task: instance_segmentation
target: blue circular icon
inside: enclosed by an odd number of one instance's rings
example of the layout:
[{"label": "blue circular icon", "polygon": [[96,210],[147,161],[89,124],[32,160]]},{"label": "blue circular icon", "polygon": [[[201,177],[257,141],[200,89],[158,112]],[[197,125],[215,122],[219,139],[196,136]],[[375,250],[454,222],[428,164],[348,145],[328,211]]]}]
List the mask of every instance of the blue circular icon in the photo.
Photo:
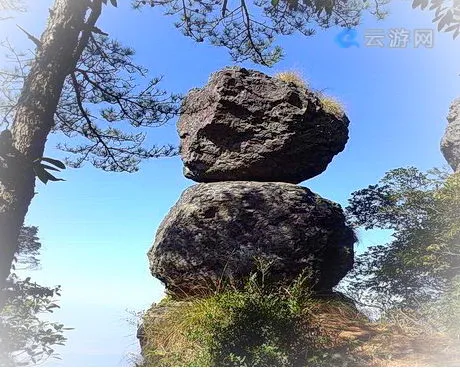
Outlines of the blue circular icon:
[{"label": "blue circular icon", "polygon": [[340,47],[345,48],[349,48],[353,46],[359,47],[359,43],[356,40],[358,33],[356,29],[351,29],[345,28],[335,37],[335,41]]}]

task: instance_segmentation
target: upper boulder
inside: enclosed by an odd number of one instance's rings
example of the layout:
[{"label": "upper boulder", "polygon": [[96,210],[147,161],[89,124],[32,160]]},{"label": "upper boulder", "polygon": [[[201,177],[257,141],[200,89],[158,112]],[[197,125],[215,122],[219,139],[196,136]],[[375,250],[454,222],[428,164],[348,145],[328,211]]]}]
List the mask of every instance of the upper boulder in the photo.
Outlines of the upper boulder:
[{"label": "upper boulder", "polygon": [[181,141],[180,153],[184,166],[184,176],[199,182],[232,181],[273,181],[297,183],[315,176],[323,172],[336,154],[343,150],[348,139],[348,129],[349,121],[345,114],[328,110],[316,94],[295,85],[266,75],[260,72],[237,67],[230,67],[214,73],[204,88],[191,90],[185,98],[178,124],[178,130]]},{"label": "upper boulder", "polygon": [[445,158],[454,171],[460,171],[460,97],[459,99],[454,100],[450,108],[449,113],[447,117],[448,123],[446,130],[441,142],[441,150]]}]

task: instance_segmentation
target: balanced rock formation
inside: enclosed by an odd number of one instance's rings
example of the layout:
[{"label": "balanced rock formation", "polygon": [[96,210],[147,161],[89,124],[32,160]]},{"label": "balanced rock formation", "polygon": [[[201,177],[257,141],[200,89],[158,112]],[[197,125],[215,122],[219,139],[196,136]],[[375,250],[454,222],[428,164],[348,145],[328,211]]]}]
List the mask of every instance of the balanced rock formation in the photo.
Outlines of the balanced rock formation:
[{"label": "balanced rock formation", "polygon": [[183,104],[178,130],[181,141],[180,153],[184,166],[184,176],[198,182],[235,181],[276,181],[299,183],[323,172],[336,154],[343,150],[348,139],[348,129],[349,121],[345,114],[335,114],[324,110],[321,100],[313,93],[302,89],[291,83],[287,83],[259,72],[237,67],[230,67],[214,73],[204,88],[190,91]]},{"label": "balanced rock formation", "polygon": [[460,171],[460,98],[455,100],[452,104],[447,118],[448,124],[444,135],[441,142],[441,150],[445,158],[454,171]]},{"label": "balanced rock formation", "polygon": [[294,184],[323,172],[335,154],[343,150],[348,138],[348,118],[342,113],[329,113],[324,110],[322,102],[315,94],[262,73],[241,68],[227,68],[212,75],[205,88],[192,90],[186,97],[178,127],[181,140],[181,156],[185,166],[185,175],[201,183],[186,190],[160,225],[153,246],[148,254],[152,274],[164,283],[169,294],[176,296],[176,300],[208,292],[229,283],[238,288],[243,286],[250,275],[260,270],[260,263],[269,267],[264,286],[288,286],[301,274],[309,278],[309,287],[320,294],[330,294],[333,288],[353,266],[353,246],[355,239],[352,229],[346,225],[344,215],[340,206],[313,193],[308,189]]},{"label": "balanced rock formation", "polygon": [[238,181],[200,184],[188,188],[160,225],[154,244],[148,255],[152,274],[164,283],[171,294],[191,296],[213,288],[221,281],[231,281],[235,286],[257,271],[257,260],[262,260],[271,266],[266,282],[278,285],[288,285],[304,270],[310,271],[311,283],[314,290],[328,293],[338,283],[353,266],[353,245],[356,240],[352,230],[345,225],[345,218],[340,206],[313,193],[309,189],[286,183],[267,183]]}]

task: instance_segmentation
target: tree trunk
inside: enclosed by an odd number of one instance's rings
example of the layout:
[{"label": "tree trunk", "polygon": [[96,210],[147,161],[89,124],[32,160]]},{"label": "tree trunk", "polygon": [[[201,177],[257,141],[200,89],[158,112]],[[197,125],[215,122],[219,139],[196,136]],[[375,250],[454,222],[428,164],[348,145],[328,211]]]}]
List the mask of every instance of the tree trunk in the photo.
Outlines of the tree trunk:
[{"label": "tree trunk", "polygon": [[[43,156],[46,141],[54,122],[54,117],[63,87],[66,76],[73,71],[87,43],[89,20],[95,21],[100,16],[101,0],[55,0],[46,28],[39,41],[36,55],[20,95],[11,132],[5,130],[0,137],[0,291],[5,285],[5,281],[9,276],[14,256],[18,248],[18,236],[29,206],[34,195],[35,179],[32,161]],[[86,15],[90,9],[92,11],[88,19]],[[0,297],[0,310],[2,305]]]}]

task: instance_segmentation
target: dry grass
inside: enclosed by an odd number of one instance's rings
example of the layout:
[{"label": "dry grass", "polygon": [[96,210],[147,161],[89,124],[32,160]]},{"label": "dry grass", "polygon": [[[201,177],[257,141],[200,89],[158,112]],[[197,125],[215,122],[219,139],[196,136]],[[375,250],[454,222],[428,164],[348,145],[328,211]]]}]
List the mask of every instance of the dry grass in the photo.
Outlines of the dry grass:
[{"label": "dry grass", "polygon": [[411,335],[391,325],[377,325],[373,326],[375,333],[373,337],[367,341],[362,342],[356,349],[356,353],[366,358],[369,362],[368,366],[460,366],[460,360],[459,341],[455,341],[442,334]]},{"label": "dry grass", "polygon": [[[340,116],[342,116],[345,112],[344,104],[340,100],[336,98],[319,91],[313,91],[317,96],[321,102],[324,110],[328,113]],[[300,88],[305,89],[310,89],[309,84],[299,71],[285,71],[284,72],[280,72],[274,75],[274,77],[287,83],[292,83]]]},{"label": "dry grass", "polygon": [[337,99],[337,98],[330,96],[328,96],[322,93],[319,93],[318,96],[323,105],[323,109],[328,113],[341,116],[345,113],[344,104]]},{"label": "dry grass", "polygon": [[330,304],[317,305],[313,315],[321,326],[324,335],[328,336],[328,340],[333,342],[335,349],[347,350],[347,354],[352,354],[361,365],[366,366],[460,366],[460,340],[451,338],[444,334],[436,333],[427,326],[423,329],[417,321],[409,320],[403,314],[400,319],[394,319],[390,322],[369,322],[360,314],[336,304]]},{"label": "dry grass", "polygon": [[[181,366],[186,366],[190,364],[199,347],[186,337],[184,332],[189,328],[187,318],[187,305],[182,303],[168,303],[168,306],[160,307],[155,306],[149,310],[144,318],[144,328],[146,339],[146,344],[143,349],[144,364],[148,366],[168,366],[170,361],[174,361]],[[164,308],[163,312],[159,312],[158,308]]]},{"label": "dry grass", "polygon": [[296,71],[283,71],[285,72],[280,72],[274,75],[274,77],[287,83],[292,83],[299,87],[304,89],[308,89],[309,85],[305,78],[302,76],[300,72]]}]

